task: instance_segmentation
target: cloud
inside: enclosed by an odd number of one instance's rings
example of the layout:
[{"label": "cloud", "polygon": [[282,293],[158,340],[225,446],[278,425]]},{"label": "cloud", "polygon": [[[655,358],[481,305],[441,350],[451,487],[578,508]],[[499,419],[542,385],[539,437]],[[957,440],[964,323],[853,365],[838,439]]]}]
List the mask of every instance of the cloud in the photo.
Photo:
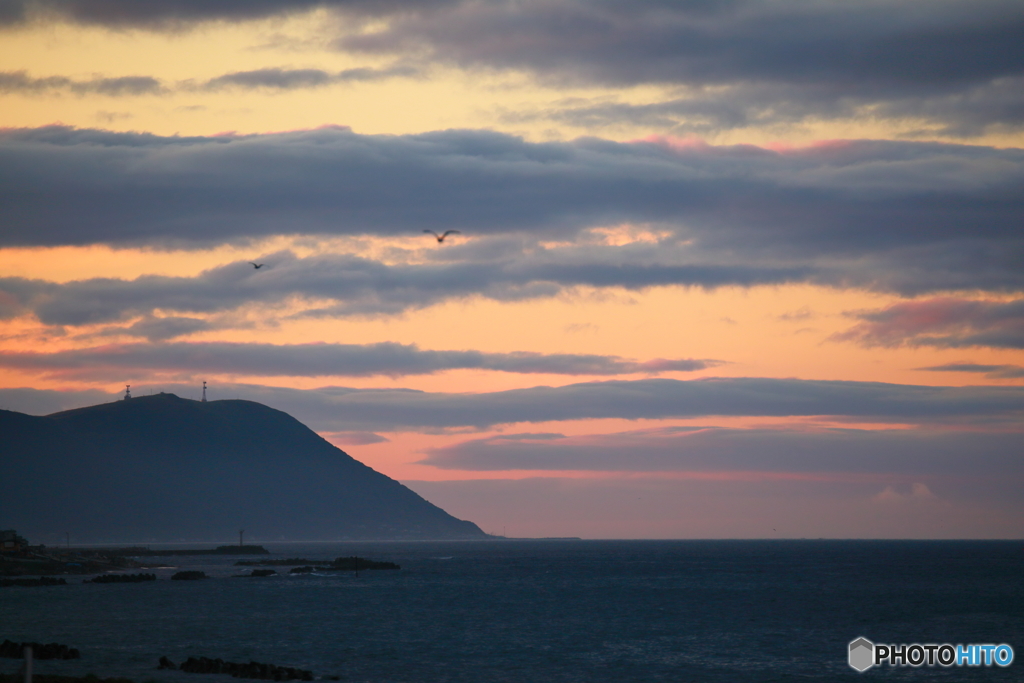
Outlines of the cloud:
[{"label": "cloud", "polygon": [[965,363],[952,363],[944,365],[916,368],[923,371],[952,372],[983,373],[986,377],[994,379],[1007,379],[1024,378],[1024,367],[1010,364],[996,365]]},{"label": "cloud", "polygon": [[164,94],[167,90],[158,79],[148,76],[128,76],[111,78],[97,77],[87,80],[75,80],[61,76],[54,76],[42,78],[33,78],[28,76],[26,71],[16,71],[0,72],[0,93],[37,94],[57,90],[63,90],[79,95],[96,94],[114,97],[156,94]]},{"label": "cloud", "polygon": [[[833,416],[849,419],[866,419],[872,422],[970,424],[976,422],[1018,424],[1024,411],[1024,387],[1003,386],[943,387],[856,382],[758,378],[718,378],[687,381],[668,379],[613,380],[469,394],[429,392],[401,389],[357,389],[333,386],[310,390],[227,383],[211,384],[210,399],[239,398],[260,402],[288,412],[317,431],[432,431],[456,428],[487,428],[502,424],[607,418],[634,419],[687,418],[706,416]],[[196,392],[196,385],[133,382],[140,393],[150,389],[177,392],[186,397]],[[131,382],[130,374],[121,370],[121,381]],[[0,390],[0,401],[5,400],[4,390]]]},{"label": "cloud", "polygon": [[412,10],[425,10],[446,4],[448,0],[150,0],[143,2],[132,0],[5,0],[0,6],[0,25],[17,25],[33,19],[43,21],[55,18],[78,23],[116,27],[131,27],[155,30],[180,30],[198,22],[217,21],[242,21],[306,12],[318,8],[327,8],[351,14],[369,16],[382,16],[394,12],[406,12]]},{"label": "cloud", "polygon": [[650,472],[659,471],[829,473],[881,473],[905,476],[958,476],[1024,476],[1024,463],[1019,456],[1024,440],[1023,433],[937,432],[933,429],[867,430],[848,429],[815,431],[705,428],[663,428],[651,430],[553,438],[538,440],[522,435],[497,435],[427,450],[427,457],[419,462],[443,469],[486,471],[520,470]]},{"label": "cloud", "polygon": [[803,306],[800,308],[780,315],[775,319],[785,322],[792,322],[805,321],[817,317],[817,315],[809,306]]},{"label": "cloud", "polygon": [[[604,286],[763,284],[801,281],[912,294],[963,289],[1013,291],[1024,289],[1024,239],[1018,226],[1024,203],[1024,154],[1019,150],[922,143],[838,142],[781,152],[752,146],[718,147],[663,138],[626,144],[587,138],[568,143],[530,143],[508,135],[479,131],[450,131],[406,136],[366,136],[335,128],[273,135],[173,137],[53,127],[0,131],[0,199],[6,210],[0,246],[78,244],[205,245],[272,235],[410,235],[456,228],[480,241],[423,266],[388,265],[351,258],[340,263],[358,280],[382,278],[390,282],[389,300],[370,307],[404,309],[401,299],[419,300],[421,289],[485,293],[482,288],[461,283],[496,283],[512,298],[554,294],[570,283]],[[626,223],[657,226],[661,239],[618,246],[593,244],[582,239],[592,229]],[[540,243],[554,239],[575,244],[573,249],[544,249]],[[178,281],[153,279],[135,282],[136,290]]]},{"label": "cloud", "polygon": [[[151,76],[97,77],[87,80],[76,80],[65,76],[31,77],[24,71],[0,72],[0,93],[27,94],[40,94],[63,91],[78,95],[95,94],[117,97],[172,93],[176,90],[191,92],[198,90],[217,91],[228,89],[262,89],[282,91],[320,87],[333,84],[376,81],[398,77],[413,77],[420,74],[420,70],[414,67],[399,64],[383,69],[364,67],[347,69],[339,72],[329,72],[317,69],[295,69],[269,68],[228,73],[211,79],[199,85],[187,80],[172,87]],[[101,117],[109,122],[129,115],[101,112]]]},{"label": "cloud", "polygon": [[[388,342],[364,345],[315,343],[283,345],[221,342],[179,342],[175,343],[121,344],[52,352],[0,351],[0,367],[41,372],[57,377],[98,380],[115,372],[135,376],[136,381],[164,373],[275,376],[347,376],[352,377],[422,375],[457,369],[476,369],[528,374],[609,375],[701,370],[719,365],[720,361],[691,359],[635,361],[609,356],[575,354],[509,353],[485,353],[477,351],[426,351],[415,346]],[[167,334],[166,321],[172,332],[185,333],[197,329],[191,319],[145,320],[150,335]]]},{"label": "cloud", "polygon": [[883,98],[876,93],[859,93],[848,84],[837,82],[817,84],[812,88],[802,84],[745,83],[709,88],[688,88],[684,95],[641,104],[611,100],[604,96],[591,100],[575,98],[542,109],[501,112],[498,119],[511,124],[539,121],[553,121],[591,130],[626,124],[656,129],[677,136],[710,136],[728,130],[796,124],[813,124],[823,120],[862,119],[901,122],[913,121],[918,128],[901,133],[906,137],[933,138],[939,136],[970,138],[988,133],[1020,130],[1024,123],[1024,77],[1007,77],[949,92],[923,93],[911,89],[889,93]]},{"label": "cloud", "polygon": [[202,319],[182,316],[168,316],[162,317],[146,316],[125,328],[111,328],[102,333],[110,336],[119,335],[143,337],[152,342],[159,342],[174,338],[212,329],[215,327],[207,321]]},{"label": "cloud", "polygon": [[[80,325],[128,321],[139,315],[145,317],[126,332],[158,339],[202,329],[195,315],[228,312],[258,303],[262,320],[271,322],[278,316],[337,317],[394,314],[454,299],[482,296],[504,302],[554,296],[579,286],[642,288],[659,285],[684,284],[710,287],[731,284],[747,285],[798,281],[800,271],[784,269],[673,265],[644,262],[643,254],[636,264],[606,262],[619,254],[617,248],[608,248],[605,257],[586,264],[547,259],[543,253],[516,253],[474,262],[472,250],[467,261],[388,264],[354,256],[329,254],[298,258],[287,251],[260,257],[274,268],[255,272],[246,261],[213,268],[195,277],[141,276],[132,280],[100,278],[62,283],[16,278],[0,278],[0,313],[7,318],[30,313],[47,325]],[[291,312],[297,301],[313,301],[297,314]],[[648,368],[670,370],[668,364]]]},{"label": "cloud", "polygon": [[529,71],[554,84],[597,84],[616,87],[650,83],[677,86],[687,91],[686,96],[648,105],[615,104],[586,107],[554,116],[594,121],[645,120],[658,126],[673,125],[676,131],[705,132],[727,128],[848,116],[859,111],[877,118],[920,119],[945,128],[945,133],[976,134],[992,123],[1020,127],[1023,99],[1014,84],[1024,73],[1024,8],[1009,0],[851,3],[759,2],[752,0],[722,0],[698,3],[564,0],[535,0],[526,2],[458,3],[426,15],[396,16],[381,31],[353,33],[336,41],[341,49],[390,54],[424,55],[430,60],[472,68]]},{"label": "cloud", "polygon": [[366,445],[390,442],[387,438],[372,432],[356,431],[350,431],[348,432],[340,432],[326,433],[322,435],[334,444],[349,445]]},{"label": "cloud", "polygon": [[312,88],[341,83],[377,81],[397,77],[413,77],[420,74],[419,69],[402,64],[382,69],[364,67],[347,69],[339,72],[329,72],[317,69],[293,69],[271,68],[229,73],[209,80],[202,85],[200,89],[213,91],[231,88],[285,90]]},{"label": "cloud", "polygon": [[886,486],[885,489],[873,497],[874,500],[887,503],[899,503],[925,501],[930,501],[936,498],[934,494],[926,484],[919,482],[914,482],[909,485],[909,490],[901,491],[892,486]]},{"label": "cloud", "polygon": [[996,301],[945,297],[915,301],[901,302],[879,310],[858,312],[854,315],[863,321],[848,330],[833,337],[836,341],[854,341],[865,346],[930,346],[942,348],[987,347],[1019,349],[1024,348],[1024,300]]},{"label": "cloud", "polygon": [[[669,86],[667,101],[641,105],[622,103],[574,107],[553,117],[594,124],[641,120],[676,133],[705,133],[738,127],[804,122],[861,115],[901,122],[919,122],[927,135],[976,136],[992,128],[1020,130],[1024,100],[1020,86],[1024,71],[1024,11],[1015,0],[886,0],[856,3],[809,3],[800,1],[712,0],[696,3],[620,0],[497,0],[485,3],[465,0],[262,0],[255,2],[199,0],[5,0],[0,7],[0,26],[54,20],[155,30],[182,30],[207,21],[242,21],[326,9],[344,18],[328,30],[337,50],[395,55],[412,63],[454,65],[462,68],[533,74],[547,83],[621,88],[642,84]],[[311,73],[304,86],[321,85]]]},{"label": "cloud", "polygon": [[730,0],[683,4],[664,1],[638,3],[625,0],[597,3],[574,0],[536,0],[527,2],[459,3],[427,16],[397,16],[382,30],[354,35],[342,41],[345,48],[387,52],[429,49],[433,58],[472,65],[533,70],[617,85],[644,82],[711,84],[746,82],[839,83],[847,87],[886,88],[926,88],[1024,73],[1024,53],[1018,40],[1024,27],[1024,13],[1019,4],[1005,0],[815,4],[792,0],[770,3]]}]

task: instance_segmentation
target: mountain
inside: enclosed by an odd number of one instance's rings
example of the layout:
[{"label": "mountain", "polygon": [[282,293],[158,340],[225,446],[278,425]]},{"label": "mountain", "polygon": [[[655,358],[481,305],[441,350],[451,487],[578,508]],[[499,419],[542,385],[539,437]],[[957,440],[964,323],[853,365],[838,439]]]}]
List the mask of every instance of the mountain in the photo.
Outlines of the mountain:
[{"label": "mountain", "polygon": [[358,462],[285,413],[254,402],[239,400],[201,402],[161,393],[38,417],[0,410],[0,528],[13,528],[34,542],[63,541],[68,531],[75,542],[231,541],[243,527],[247,541],[373,539],[467,539],[488,537],[474,523],[458,520],[394,480]]}]

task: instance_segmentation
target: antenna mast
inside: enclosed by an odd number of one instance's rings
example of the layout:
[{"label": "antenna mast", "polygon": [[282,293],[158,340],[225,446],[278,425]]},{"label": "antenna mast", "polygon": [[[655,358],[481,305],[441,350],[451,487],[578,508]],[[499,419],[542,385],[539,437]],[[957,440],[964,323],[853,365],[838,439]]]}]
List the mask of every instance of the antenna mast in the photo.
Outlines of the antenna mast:
[{"label": "antenna mast", "polygon": [[126,390],[124,398],[124,400],[128,400],[132,398],[131,396],[130,389],[130,384],[126,385]]},{"label": "antenna mast", "polygon": [[207,386],[207,382],[203,380],[203,384],[202,397],[201,402],[207,402],[206,391]]}]

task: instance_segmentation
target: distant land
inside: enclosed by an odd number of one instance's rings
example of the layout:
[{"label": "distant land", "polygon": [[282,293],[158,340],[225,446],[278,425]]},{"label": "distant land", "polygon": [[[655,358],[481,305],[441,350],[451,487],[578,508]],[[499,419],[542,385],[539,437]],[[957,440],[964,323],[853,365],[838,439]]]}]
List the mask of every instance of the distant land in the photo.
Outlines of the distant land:
[{"label": "distant land", "polygon": [[36,543],[62,543],[70,532],[72,543],[137,542],[230,542],[244,527],[247,542],[322,540],[484,539],[489,537],[472,522],[459,520],[396,481],[360,463],[287,414],[255,402],[236,400],[201,402],[161,393],[38,417],[0,409],[0,528],[13,528]]}]

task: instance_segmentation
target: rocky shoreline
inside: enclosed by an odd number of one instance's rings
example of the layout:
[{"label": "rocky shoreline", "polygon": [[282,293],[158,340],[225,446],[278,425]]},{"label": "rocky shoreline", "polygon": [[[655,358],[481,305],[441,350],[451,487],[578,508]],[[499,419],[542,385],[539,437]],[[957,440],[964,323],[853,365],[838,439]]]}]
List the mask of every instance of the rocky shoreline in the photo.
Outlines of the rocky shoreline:
[{"label": "rocky shoreline", "polygon": [[[130,679],[117,677],[105,678],[100,678],[93,674],[89,674],[84,676],[76,676],[41,674],[33,674],[33,683],[136,683]],[[24,683],[24,674],[0,674],[0,683]]]},{"label": "rocky shoreline", "polygon": [[[314,677],[311,671],[290,667],[252,661],[245,663],[228,662],[219,658],[190,657],[179,666],[165,656],[161,656],[158,661],[157,670],[179,670],[187,673],[206,674],[225,674],[237,678],[279,681],[313,681]],[[79,650],[60,643],[15,642],[5,639],[0,645],[0,658],[25,659],[25,648],[32,648],[32,660],[77,660],[82,658]],[[34,680],[38,683],[46,683],[47,679],[60,679],[61,683],[75,681],[100,681],[93,674],[83,677],[35,675]],[[0,683],[6,683],[6,676],[0,676]],[[109,681],[127,681],[127,679],[105,679]],[[16,675],[18,683],[24,678],[20,675]]]},{"label": "rocky shoreline", "polygon": [[[288,574],[310,574],[316,571],[350,571],[357,572],[367,570],[401,570],[400,565],[386,561],[377,561],[354,556],[336,558],[332,560],[310,560],[302,558],[255,560],[238,560],[234,566],[251,567],[291,567]],[[99,567],[93,566],[86,567],[80,564],[69,568],[68,573],[97,573],[97,570],[109,572],[86,579],[81,583],[104,584],[116,584],[143,583],[158,580],[154,573],[109,573],[113,564],[105,563]],[[40,575],[14,578],[0,578],[0,587],[35,587],[68,585],[67,579]],[[193,570],[182,570],[171,576],[169,580],[200,580],[209,578],[203,571]],[[258,578],[274,576],[279,573],[272,569],[254,569],[248,574],[233,575],[233,578]]]},{"label": "rocky shoreline", "polygon": [[33,659],[42,660],[63,660],[80,659],[80,651],[60,643],[15,642],[5,639],[0,645],[0,657],[18,659],[24,659],[24,649],[31,646]]},{"label": "rocky shoreline", "polygon": [[226,674],[236,678],[281,681],[297,680],[306,681],[315,680],[311,671],[252,661],[247,663],[237,663],[203,657],[190,657],[178,667],[168,658],[164,656],[159,659],[159,669],[177,669],[188,673],[211,674]]},{"label": "rocky shoreline", "polygon": [[162,567],[167,565],[139,562],[139,558],[190,556],[270,555],[270,551],[260,545],[230,545],[209,549],[186,549],[152,550],[146,547],[76,548],[49,547],[41,545],[24,547],[18,554],[0,553],[0,576],[76,575],[97,574],[118,570]]}]

